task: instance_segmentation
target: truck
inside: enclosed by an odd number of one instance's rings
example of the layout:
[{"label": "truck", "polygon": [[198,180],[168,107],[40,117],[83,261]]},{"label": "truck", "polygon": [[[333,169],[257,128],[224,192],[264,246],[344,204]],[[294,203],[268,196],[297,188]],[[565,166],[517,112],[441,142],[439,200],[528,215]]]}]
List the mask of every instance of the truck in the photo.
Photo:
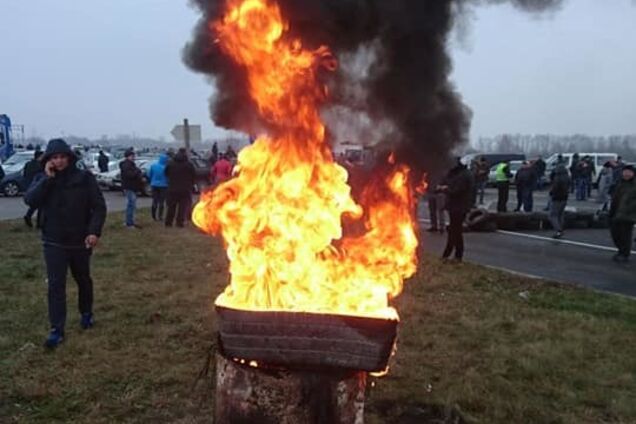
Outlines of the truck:
[{"label": "truck", "polygon": [[0,114],[0,162],[3,162],[10,157],[14,153],[14,149],[12,140],[11,135],[11,121],[9,117],[5,114]]}]

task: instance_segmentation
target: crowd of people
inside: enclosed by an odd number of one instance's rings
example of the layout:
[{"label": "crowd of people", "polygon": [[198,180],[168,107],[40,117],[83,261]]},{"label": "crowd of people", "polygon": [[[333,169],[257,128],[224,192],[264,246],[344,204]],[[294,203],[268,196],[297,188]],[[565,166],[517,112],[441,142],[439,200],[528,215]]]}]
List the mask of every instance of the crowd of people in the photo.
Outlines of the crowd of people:
[{"label": "crowd of people", "polygon": [[[427,196],[431,225],[428,231],[442,233],[447,230],[447,244],[442,257],[447,260],[454,251],[456,261],[461,261],[464,253],[463,232],[464,223],[469,211],[484,204],[484,195],[490,172],[491,166],[483,156],[467,165],[459,159],[444,178],[429,177],[429,184],[432,188]],[[618,251],[613,258],[617,262],[628,261],[631,251],[634,224],[636,224],[636,182],[634,178],[634,166],[625,164],[620,157],[604,164],[598,180],[599,184],[597,200],[600,204],[599,212],[607,214],[610,225],[610,233]],[[565,213],[570,195],[576,193],[576,199],[582,202],[591,196],[592,182],[595,175],[594,167],[589,155],[582,158],[574,154],[569,170],[562,155],[558,157],[556,165],[550,171],[547,182],[549,189],[548,203],[545,209],[554,232],[553,238],[560,239],[564,236]],[[516,187],[517,205],[513,212],[532,212],[534,207],[534,191],[542,188],[547,169],[545,161],[540,157],[532,161],[524,161],[514,176],[507,161],[496,164],[495,171],[497,194],[497,213],[507,213],[510,187],[513,181]],[[451,221],[446,227],[445,212]]]},{"label": "crowd of people", "polygon": [[[48,308],[51,329],[45,342],[46,347],[54,348],[64,340],[66,320],[66,279],[69,268],[77,283],[81,328],[88,329],[94,325],[93,308],[93,283],[90,271],[90,262],[93,249],[98,245],[106,217],[107,205],[93,173],[76,167],[78,156],[63,139],[54,139],[49,142],[44,152],[36,152],[24,170],[30,184],[24,198],[29,208],[24,221],[32,227],[32,216],[38,211],[37,224],[41,229],[48,284]],[[123,189],[126,199],[125,228],[140,229],[136,221],[136,198],[146,177],[149,181],[152,193],[151,217],[167,227],[183,227],[189,218],[192,202],[192,191],[195,181],[195,170],[184,148],[173,154],[163,153],[149,168],[146,176],[135,162],[135,152],[130,148],[119,165]],[[429,231],[447,232],[447,242],[442,257],[448,262],[453,254],[455,261],[462,261],[464,253],[463,227],[467,214],[484,200],[484,192],[490,168],[482,158],[470,166],[458,158],[453,167],[443,176],[430,175],[428,201],[431,220]],[[627,261],[630,255],[636,214],[636,180],[633,166],[618,161],[606,164],[601,174],[599,191],[605,193],[612,237],[618,249],[615,261]],[[568,170],[561,159],[550,173],[550,219],[557,238],[563,236],[565,207],[574,187],[578,195],[586,195],[590,165],[584,157]],[[546,171],[545,162],[538,160],[522,164],[514,179],[519,192],[517,210],[531,211],[533,207],[532,192],[539,187],[539,180]],[[507,162],[497,165],[496,173],[499,198],[497,211],[505,212],[512,175]],[[232,178],[232,163],[227,156],[217,152],[212,156],[211,179],[214,185]],[[103,159],[98,159],[99,169],[109,164]],[[445,211],[450,219],[447,227],[445,220]]]}]

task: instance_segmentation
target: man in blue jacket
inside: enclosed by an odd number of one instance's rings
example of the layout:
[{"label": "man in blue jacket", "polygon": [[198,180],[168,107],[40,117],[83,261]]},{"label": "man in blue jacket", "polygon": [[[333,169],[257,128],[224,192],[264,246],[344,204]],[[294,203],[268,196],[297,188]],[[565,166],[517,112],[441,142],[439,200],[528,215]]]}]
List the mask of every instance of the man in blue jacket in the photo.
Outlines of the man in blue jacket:
[{"label": "man in blue jacket", "polygon": [[93,326],[93,283],[90,273],[90,259],[93,249],[98,243],[106,217],[106,203],[93,175],[76,167],[77,158],[65,141],[61,139],[55,139],[50,141],[42,158],[44,164],[44,172],[35,177],[25,196],[25,202],[31,207],[39,209],[48,284],[48,305],[51,330],[45,344],[48,348],[54,348],[63,341],[66,317],[66,276],[69,268],[78,285],[79,308],[81,315],[80,325],[84,330]]},{"label": "man in blue jacket", "polygon": [[168,185],[168,181],[166,177],[165,170],[168,159],[167,154],[161,154],[157,162],[153,163],[149,169],[147,177],[149,179],[152,191],[152,203],[151,212],[153,220],[158,221],[163,221],[164,206],[166,198],[166,193]]}]

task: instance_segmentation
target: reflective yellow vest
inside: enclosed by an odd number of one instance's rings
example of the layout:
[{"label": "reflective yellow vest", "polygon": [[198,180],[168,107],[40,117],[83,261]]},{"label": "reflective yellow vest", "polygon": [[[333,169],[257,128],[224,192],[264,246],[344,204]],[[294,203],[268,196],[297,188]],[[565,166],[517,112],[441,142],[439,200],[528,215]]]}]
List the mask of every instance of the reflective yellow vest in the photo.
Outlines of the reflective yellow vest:
[{"label": "reflective yellow vest", "polygon": [[506,163],[501,163],[497,166],[496,171],[496,181],[499,182],[509,181],[509,177],[506,173],[505,169],[507,165]]}]

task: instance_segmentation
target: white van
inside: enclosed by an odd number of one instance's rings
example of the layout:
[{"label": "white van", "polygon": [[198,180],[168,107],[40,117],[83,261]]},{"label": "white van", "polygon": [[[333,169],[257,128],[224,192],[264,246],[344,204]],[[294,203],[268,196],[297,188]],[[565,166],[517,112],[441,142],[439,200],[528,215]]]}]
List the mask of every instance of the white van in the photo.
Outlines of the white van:
[{"label": "white van", "polygon": [[[618,159],[618,155],[614,153],[578,153],[580,159],[581,159],[587,156],[591,157],[595,170],[595,177],[597,179],[603,166],[606,162]],[[558,154],[554,154],[546,160],[546,169],[548,174],[556,167]],[[572,164],[572,160],[575,153],[564,153],[560,155],[563,157],[565,166],[569,170]]]}]

